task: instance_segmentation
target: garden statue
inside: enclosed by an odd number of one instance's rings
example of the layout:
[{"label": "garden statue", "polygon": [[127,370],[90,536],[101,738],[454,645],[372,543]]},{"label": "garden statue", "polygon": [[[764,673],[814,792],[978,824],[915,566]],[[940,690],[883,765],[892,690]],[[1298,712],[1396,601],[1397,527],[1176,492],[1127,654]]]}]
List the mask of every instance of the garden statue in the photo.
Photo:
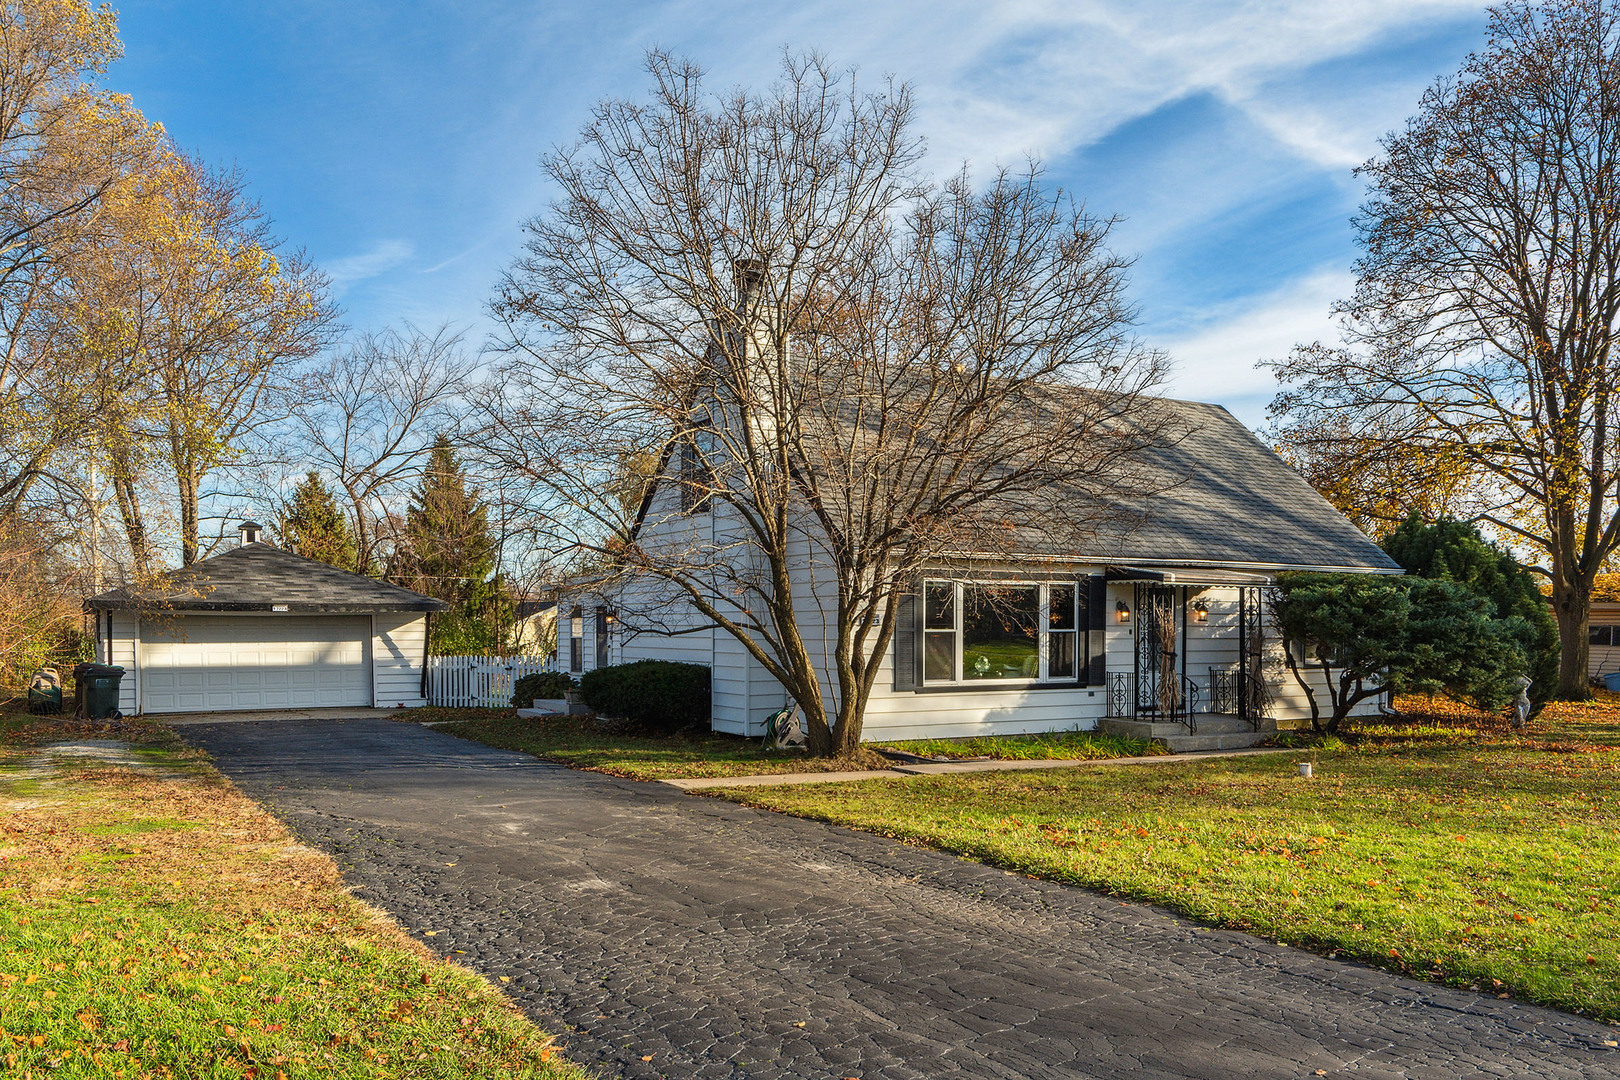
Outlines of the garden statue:
[{"label": "garden statue", "polygon": [[790,704],[773,714],[766,720],[764,742],[767,749],[801,748],[806,745],[807,739],[796,705]]},{"label": "garden statue", "polygon": [[1518,691],[1518,695],[1513,704],[1515,728],[1521,729],[1526,726],[1530,714],[1531,704],[1528,691],[1533,681],[1527,676],[1521,675],[1515,681]]}]

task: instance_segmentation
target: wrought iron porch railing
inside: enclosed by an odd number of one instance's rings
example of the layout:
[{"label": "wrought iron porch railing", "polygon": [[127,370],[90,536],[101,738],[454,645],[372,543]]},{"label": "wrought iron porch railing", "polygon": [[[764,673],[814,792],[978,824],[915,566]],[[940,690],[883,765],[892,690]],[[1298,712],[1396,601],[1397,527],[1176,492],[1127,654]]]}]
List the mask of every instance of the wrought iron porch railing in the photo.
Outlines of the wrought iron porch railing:
[{"label": "wrought iron porch railing", "polygon": [[1135,699],[1134,676],[1131,672],[1115,671],[1109,673],[1108,716],[1119,718],[1135,718]]},{"label": "wrought iron porch railing", "polygon": [[1247,721],[1254,730],[1258,731],[1262,729],[1266,716],[1266,705],[1262,687],[1256,687],[1242,668],[1221,668],[1211,667],[1209,676],[1210,692],[1210,713],[1235,716]]},{"label": "wrought iron porch railing", "polygon": [[1180,691],[1174,701],[1157,700],[1145,703],[1138,699],[1134,674],[1130,672],[1110,672],[1109,679],[1108,716],[1122,718],[1181,723],[1193,734],[1197,729],[1197,715],[1202,709],[1203,692],[1196,680],[1188,676],[1180,676]]},{"label": "wrought iron porch railing", "polygon": [[1209,672],[1210,692],[1210,712],[1225,715],[1238,715],[1241,710],[1241,683],[1242,673],[1236,669],[1224,669],[1211,667]]}]

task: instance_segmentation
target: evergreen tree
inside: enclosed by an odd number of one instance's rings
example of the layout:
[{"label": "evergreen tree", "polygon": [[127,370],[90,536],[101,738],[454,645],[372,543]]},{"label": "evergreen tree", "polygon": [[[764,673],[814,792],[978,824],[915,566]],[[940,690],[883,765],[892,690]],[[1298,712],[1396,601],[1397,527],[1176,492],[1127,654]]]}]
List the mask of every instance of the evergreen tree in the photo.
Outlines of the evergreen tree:
[{"label": "evergreen tree", "polygon": [[1428,525],[1415,513],[1381,540],[1381,547],[1411,575],[1456,583],[1491,602],[1496,619],[1522,619],[1518,640],[1527,662],[1533,700],[1546,701],[1556,689],[1559,671],[1559,640],[1557,623],[1534,575],[1506,551],[1485,539],[1473,524],[1445,518]]},{"label": "evergreen tree", "polygon": [[1514,681],[1527,663],[1521,646],[1526,623],[1519,617],[1496,618],[1491,601],[1460,583],[1411,575],[1402,577],[1360,574],[1288,573],[1280,575],[1272,612],[1287,647],[1284,658],[1310,705],[1312,726],[1318,733],[1337,733],[1356,705],[1392,690],[1398,693],[1439,693],[1493,712],[1504,708],[1515,695]]},{"label": "evergreen tree", "polygon": [[432,447],[429,462],[407,509],[404,546],[399,577],[402,584],[448,603],[452,610],[433,617],[429,648],[442,655],[491,653],[500,650],[503,627],[509,624],[509,601],[495,572],[498,547],[490,535],[488,505],[469,482],[448,438],[441,435]]},{"label": "evergreen tree", "polygon": [[326,486],[318,471],[310,470],[294,489],[290,505],[284,516],[279,530],[284,546],[297,554],[347,570],[359,572],[354,536],[332,493]]}]

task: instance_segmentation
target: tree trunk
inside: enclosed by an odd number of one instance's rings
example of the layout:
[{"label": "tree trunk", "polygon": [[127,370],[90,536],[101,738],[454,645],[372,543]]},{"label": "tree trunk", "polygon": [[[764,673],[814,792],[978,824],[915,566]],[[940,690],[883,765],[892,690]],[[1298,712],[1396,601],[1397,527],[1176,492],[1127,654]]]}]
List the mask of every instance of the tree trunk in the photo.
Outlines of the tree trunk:
[{"label": "tree trunk", "polygon": [[177,499],[180,511],[182,566],[189,566],[197,561],[200,547],[199,504],[198,495],[199,483],[197,478],[188,475],[182,470],[177,470]]},{"label": "tree trunk", "polygon": [[1560,638],[1559,682],[1553,697],[1560,700],[1588,700],[1591,696],[1588,668],[1590,647],[1589,640],[1589,621],[1591,608],[1592,582],[1581,576],[1575,576],[1571,580],[1555,576],[1553,588],[1553,606]]},{"label": "tree trunk", "polygon": [[151,574],[150,542],[133,481],[126,473],[115,472],[113,483],[116,503],[125,532],[130,551],[131,562],[137,581],[145,581]]}]

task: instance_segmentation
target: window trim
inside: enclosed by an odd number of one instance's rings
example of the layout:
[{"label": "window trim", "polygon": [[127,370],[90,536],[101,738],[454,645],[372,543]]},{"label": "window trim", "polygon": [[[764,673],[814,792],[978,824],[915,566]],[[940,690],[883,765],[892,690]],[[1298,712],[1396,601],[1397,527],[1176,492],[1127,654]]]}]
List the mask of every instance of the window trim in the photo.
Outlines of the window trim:
[{"label": "window trim", "polygon": [[[915,688],[918,692],[949,690],[958,691],[980,689],[988,691],[1071,688],[1089,685],[1090,632],[1088,618],[1082,614],[1089,599],[1086,579],[1028,579],[1022,578],[988,579],[925,578],[921,583],[916,628],[920,678]],[[1037,651],[1040,673],[1036,678],[988,679],[967,679],[963,678],[965,590],[972,587],[1037,588]],[[1051,622],[1050,596],[1053,585],[1071,587],[1073,629],[1055,632],[1075,634],[1074,674],[1053,677],[1049,674]],[[927,667],[928,635],[950,636],[954,650],[954,679],[929,678]],[[928,624],[928,590],[943,585],[952,586],[952,629],[930,628]]]},{"label": "window trim", "polygon": [[583,673],[584,615],[582,605],[575,605],[569,616],[569,648],[569,673]]}]

